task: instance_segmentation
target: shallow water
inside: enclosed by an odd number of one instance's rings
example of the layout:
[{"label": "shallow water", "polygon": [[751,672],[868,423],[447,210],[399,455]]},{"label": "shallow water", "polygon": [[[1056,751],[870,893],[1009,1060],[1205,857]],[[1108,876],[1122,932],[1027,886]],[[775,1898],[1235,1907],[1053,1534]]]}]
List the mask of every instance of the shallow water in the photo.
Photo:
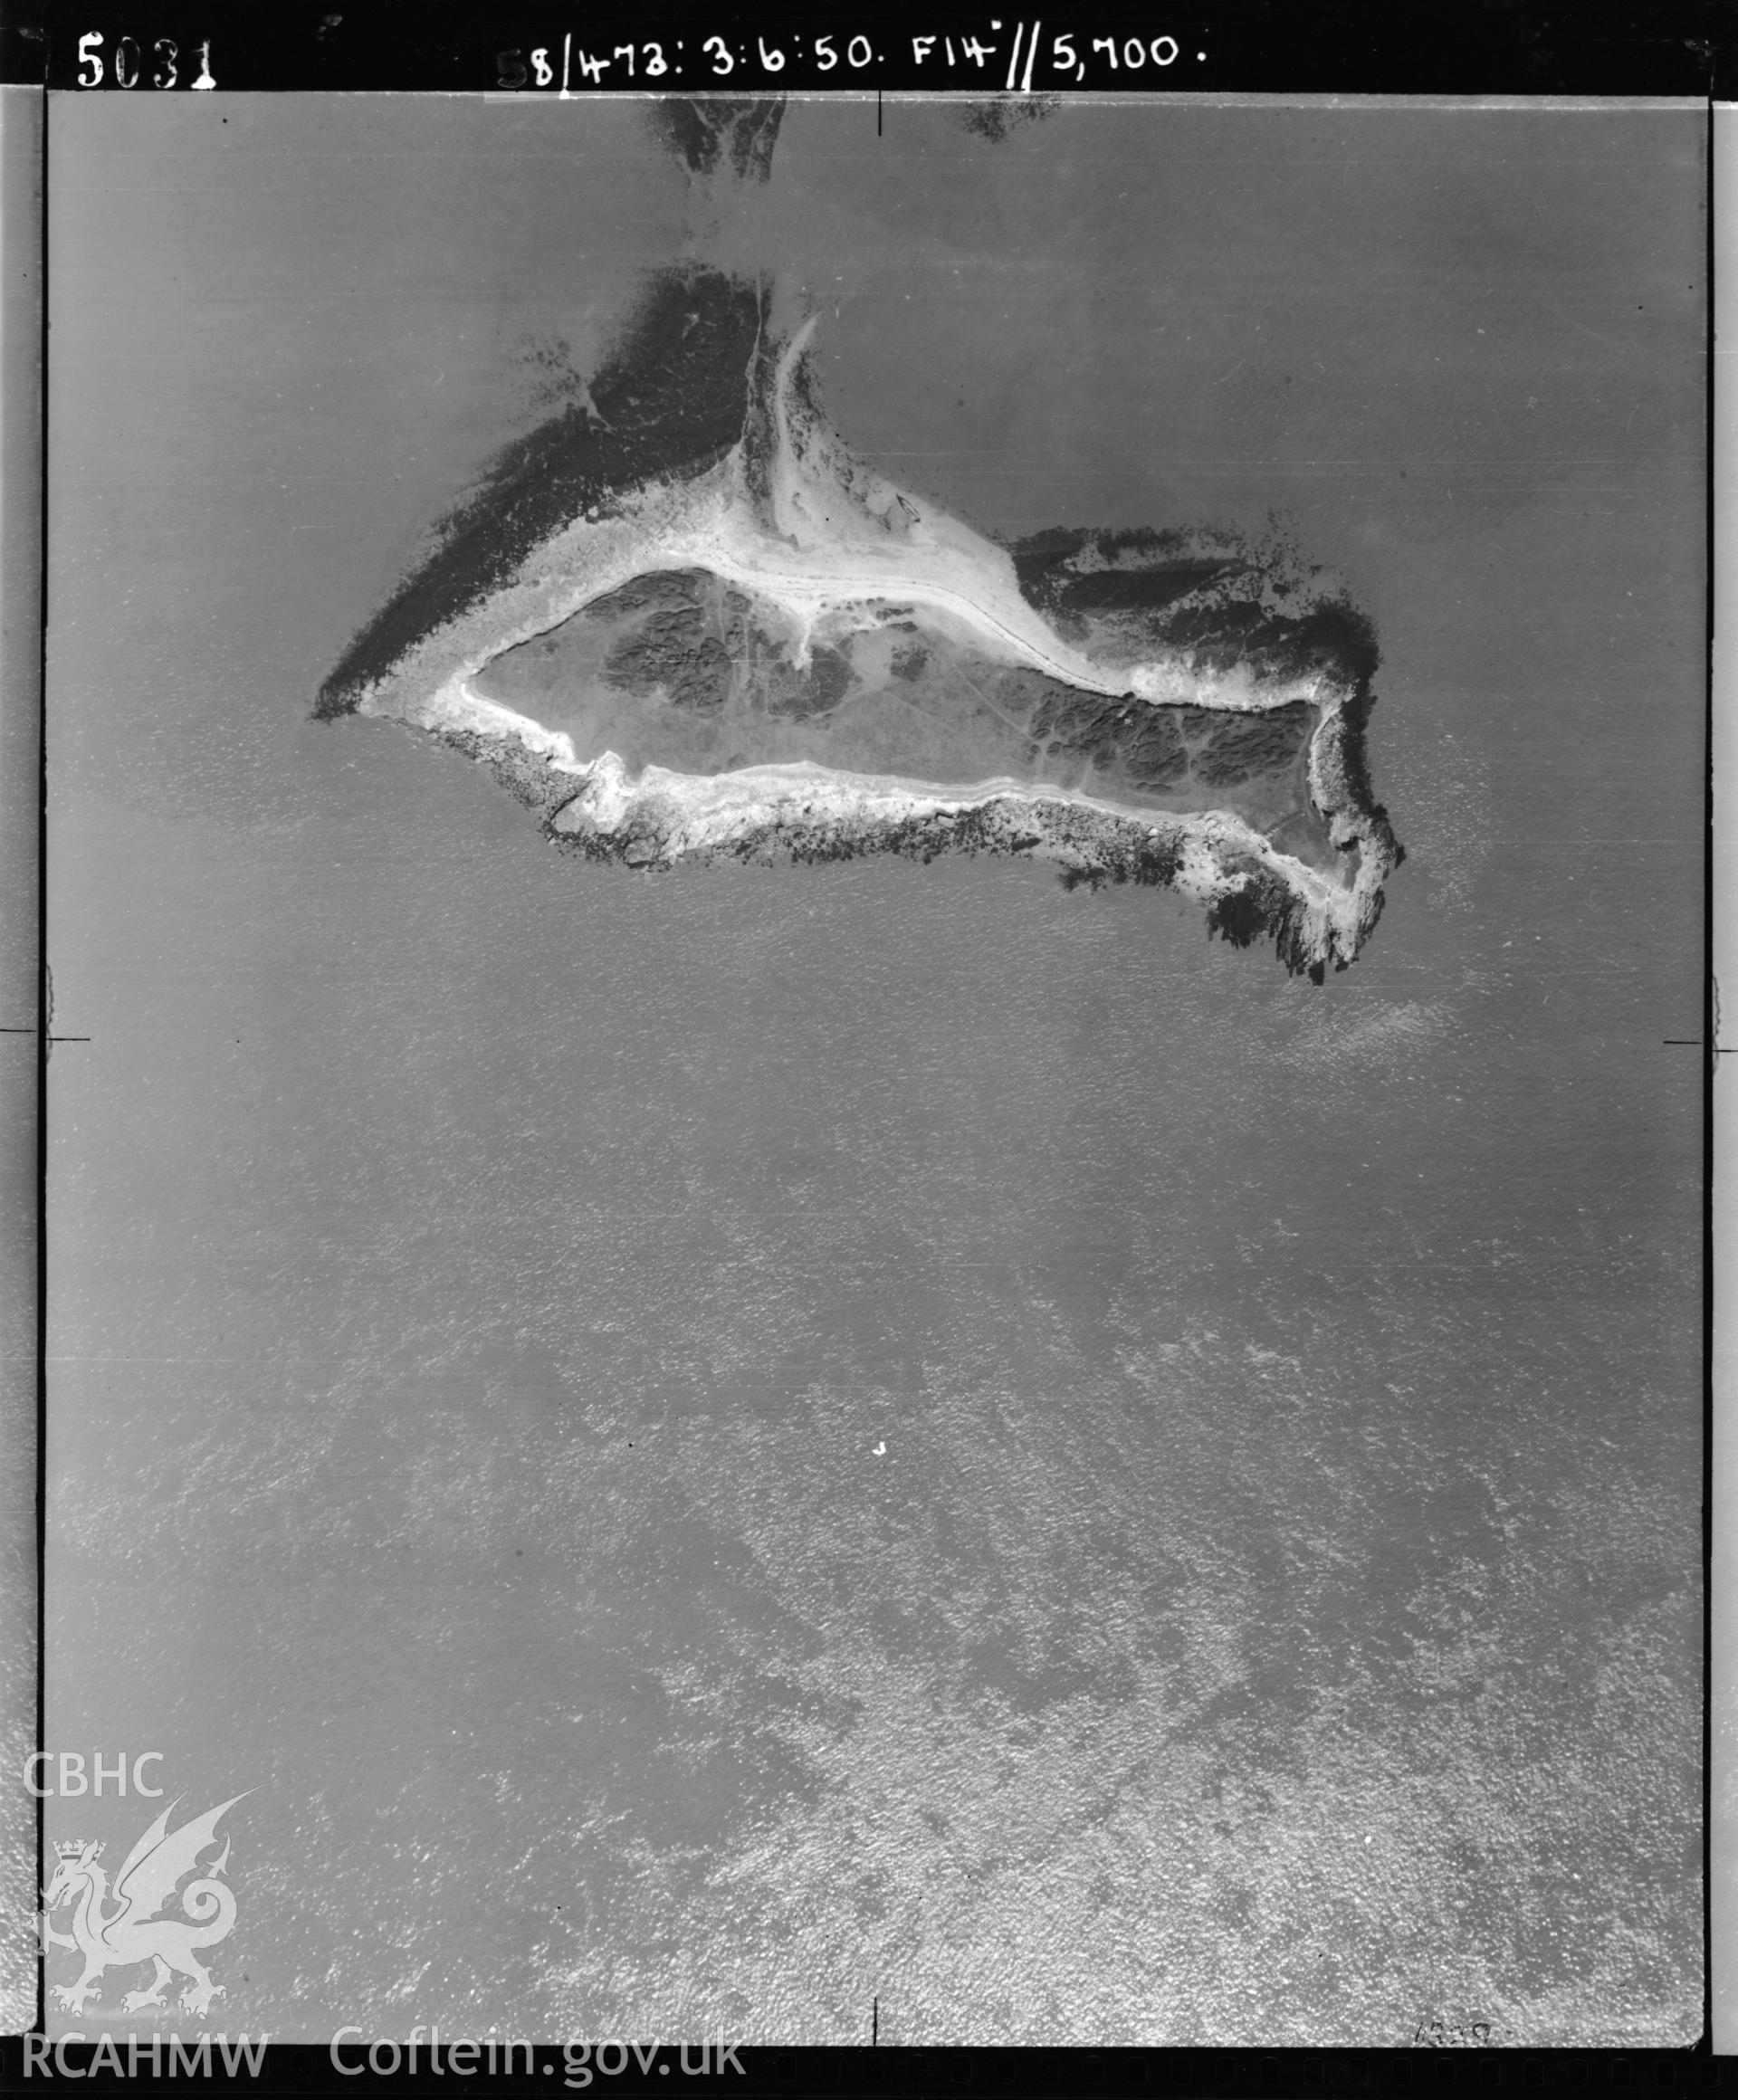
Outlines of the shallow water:
[{"label": "shallow water", "polygon": [[[862,111],[797,110],[731,241],[839,281],[826,400],[854,445],[986,530],[1293,511],[1381,629],[1375,782],[1411,853],[1367,954],[1320,990],[1206,938],[1198,912],[1144,891],[1074,892],[1006,861],[635,875],[554,854],[484,772],[384,724],[308,722],[313,690],[452,492],[535,406],[523,348],[540,330],[596,341],[641,263],[680,242],[684,192],[627,112],[259,102],[55,108],[52,942],[59,1026],[52,1080],[49,1742],[157,1747],[188,1809],[257,1787],[233,1817],[239,1926],[215,1961],[224,2026],[323,2039],[335,2028],[853,2039],[933,2039],[1405,2040],[1433,2009],[1481,2007],[1517,2040],[1686,2039],[1699,2028],[1699,1036],[1700,127],[1686,117],[1066,112],[989,147],[933,111],[880,158]],[[48,1836],[135,1837],[139,1804],[50,1801]]]}]

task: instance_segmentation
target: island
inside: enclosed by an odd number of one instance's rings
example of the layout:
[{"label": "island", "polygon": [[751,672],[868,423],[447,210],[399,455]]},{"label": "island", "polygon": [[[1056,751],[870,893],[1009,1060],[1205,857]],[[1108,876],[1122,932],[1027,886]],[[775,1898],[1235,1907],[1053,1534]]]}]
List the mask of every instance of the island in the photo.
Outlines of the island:
[{"label": "island", "polygon": [[869,854],[1001,853],[1051,861],[1067,882],[1162,884],[1199,901],[1210,931],[1244,947],[1269,936],[1287,969],[1320,981],[1354,959],[1374,926],[1401,849],[1369,782],[1366,738],[1378,654],[1371,622],[1287,549],[1227,531],[1063,526],[1008,544],[991,538],[855,457],[824,415],[811,354],[819,316],[777,325],[774,286],[692,263],[659,272],[581,397],[511,446],[436,530],[431,551],[358,635],[320,690],[318,716],[386,715],[489,763],[565,853],[642,871],[722,858],[802,863]]}]

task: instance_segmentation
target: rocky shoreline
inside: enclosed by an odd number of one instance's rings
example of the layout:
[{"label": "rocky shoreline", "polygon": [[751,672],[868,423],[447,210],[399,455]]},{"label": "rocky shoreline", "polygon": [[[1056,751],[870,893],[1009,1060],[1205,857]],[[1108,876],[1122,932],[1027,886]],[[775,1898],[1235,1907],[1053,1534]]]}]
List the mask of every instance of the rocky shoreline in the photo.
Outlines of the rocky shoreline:
[{"label": "rocky shoreline", "polygon": [[[1370,788],[1366,736],[1378,652],[1370,621],[1288,549],[1222,533],[1055,530],[1004,548],[852,457],[821,415],[807,353],[814,319],[782,341],[769,335],[770,291],[692,268],[660,278],[578,408],[520,441],[442,530],[434,552],[358,637],[320,691],[317,715],[387,714],[488,762],[565,853],[643,870],[717,859],[810,862],[878,853],[988,852],[1044,858],[1067,881],[1173,887],[1205,905],[1209,932],[1243,946],[1270,937],[1287,970],[1317,979],[1351,963],[1370,934],[1401,850]],[[528,649],[570,652],[564,669],[504,702],[476,682]],[[1217,780],[1226,807],[1198,806]]]}]

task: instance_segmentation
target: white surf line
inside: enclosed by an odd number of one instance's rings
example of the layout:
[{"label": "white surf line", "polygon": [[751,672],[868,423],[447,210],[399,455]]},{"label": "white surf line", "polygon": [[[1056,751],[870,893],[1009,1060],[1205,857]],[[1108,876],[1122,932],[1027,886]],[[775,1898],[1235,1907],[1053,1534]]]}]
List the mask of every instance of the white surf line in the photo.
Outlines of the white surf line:
[{"label": "white surf line", "polygon": [[[1203,681],[1176,655],[1110,672],[1066,645],[1023,595],[1008,552],[936,505],[928,504],[855,459],[810,405],[804,417],[793,412],[798,372],[819,321],[812,313],[792,336],[778,359],[770,404],[778,444],[771,475],[771,531],[753,514],[739,469],[725,505],[721,535],[773,586],[813,598],[817,587],[836,599],[838,611],[857,597],[929,604],[954,613],[1047,675],[1101,695],[1263,711],[1309,694],[1294,685],[1259,694],[1251,678],[1236,695],[1221,685],[1212,700],[1197,699]],[[914,521],[906,533],[893,537],[885,521],[896,505]],[[803,571],[794,574],[788,565],[793,550],[808,558]],[[860,485],[882,501],[878,511],[858,490]]]},{"label": "white surf line", "polygon": [[754,801],[757,789],[767,785],[797,788],[807,784],[843,797],[873,802],[892,793],[940,810],[960,812],[999,800],[1063,805],[1140,826],[1156,836],[1167,831],[1198,834],[1257,858],[1314,906],[1340,922],[1356,918],[1360,886],[1334,883],[1299,857],[1285,852],[1237,814],[1218,809],[1170,812],[1137,807],[1042,780],[1029,783],[1001,776],[955,788],[897,774],[866,775],[803,760],[757,765],[718,775],[692,775],[650,764],[630,783],[624,760],[610,749],[587,761],[578,759],[570,736],[477,693],[462,679],[435,697],[447,723],[487,736],[513,739],[547,759],[554,768],[586,783],[608,784],[609,799],[625,809],[638,796],[673,795],[691,807]]},{"label": "white surf line", "polygon": [[[749,490],[744,442],[693,482],[644,483],[604,518],[576,519],[544,540],[490,600],[426,635],[361,701],[359,711],[521,747],[577,783],[552,822],[571,812],[607,833],[646,822],[664,838],[656,858],[681,857],[811,817],[817,800],[833,820],[869,826],[926,812],[958,814],[996,804],[1069,808],[1174,841],[1181,853],[1175,886],[1209,900],[1243,888],[1250,863],[1279,880],[1304,911],[1309,951],[1323,961],[1342,946],[1355,956],[1391,860],[1380,832],[1343,792],[1346,688],[1324,670],[1283,681],[1262,681],[1246,663],[1224,672],[1196,668],[1179,650],[1113,672],[1072,650],[1025,596],[1007,549],[857,462],[806,400],[799,438],[790,411],[794,376],[816,317],[811,316],[780,356],[771,406],[777,434],[769,518]],[[893,776],[859,775],[806,760],[694,776],[648,765],[634,783],[613,750],[582,761],[570,737],[477,692],[470,682],[500,656],[557,627],[640,575],[697,567],[751,592],[795,639],[800,666],[816,632],[876,631],[891,615],[926,606],[989,645],[991,656],[1031,667],[1068,688],[1117,700],[1256,714],[1303,701],[1317,712],[1305,764],[1311,796],[1337,844],[1361,845],[1351,883],[1320,872],[1227,809],[1173,812],[1132,807],[1051,783],[991,779],[962,788]],[[1083,848],[1065,838],[1046,837],[1045,858],[1077,861]]]},{"label": "white surf line", "polygon": [[[988,641],[996,658],[1023,664],[1070,687],[1108,698],[1256,713],[1321,697],[1320,675],[1258,684],[1250,675],[1202,673],[1179,655],[1111,673],[1059,643],[1041,616],[1017,594],[1009,557],[988,541],[950,545],[926,529],[923,539],[866,547],[840,539],[811,547],[766,528],[750,511],[742,487],[740,447],[706,478],[711,486],[688,490],[680,521],[647,515],[644,544],[615,547],[610,559],[592,568],[582,586],[543,607],[536,620],[493,637],[485,652],[468,654],[462,675],[475,676],[497,655],[549,632],[640,574],[695,566],[759,594],[782,610],[805,637],[826,620],[846,620],[855,608],[879,605],[931,608],[950,616]],[[931,512],[922,522],[951,537],[976,534],[943,514]],[[969,578],[937,577],[936,567],[957,570],[969,563],[979,570]],[[872,632],[880,623],[867,616],[853,624]],[[1007,579],[994,573],[1002,563],[1010,572]]]},{"label": "white surf line", "polygon": [[597,828],[616,835],[650,817],[665,832],[662,857],[672,859],[724,845],[752,824],[780,826],[801,816],[874,826],[912,817],[963,815],[999,803],[1060,806],[1127,823],[1156,837],[1167,835],[1207,860],[1181,871],[1185,884],[1204,896],[1227,893],[1241,885],[1221,863],[1231,854],[1254,860],[1281,880],[1309,911],[1343,937],[1357,939],[1367,902],[1362,887],[1333,883],[1227,810],[1202,810],[1171,815],[1132,809],[1055,786],[997,778],[951,788],[896,775],[863,775],[826,768],[806,760],[764,764],[715,776],[688,775],[650,764],[633,780],[618,753],[606,749],[585,769],[588,778],[576,798]]},{"label": "white surf line", "polygon": [[[470,682],[497,657],[531,635],[497,643],[447,679],[414,713],[430,727],[453,726],[491,738],[514,740],[586,787],[611,778],[611,803],[664,792],[693,807],[753,801],[755,779],[810,778],[848,801],[874,803],[891,791],[937,809],[975,807],[997,799],[1072,807],[1253,856],[1344,931],[1354,931],[1370,872],[1362,864],[1352,885],[1333,882],[1228,811],[1162,812],[1133,807],[1049,783],[988,780],[960,789],[904,776],[864,776],[805,761],[738,768],[723,776],[681,774],[653,766],[630,786],[623,763],[613,752],[581,760],[570,737],[477,692]],[[886,578],[849,579],[869,587],[842,591],[840,575],[766,566],[765,556],[774,549],[786,564],[797,550],[744,516],[734,490],[718,486],[680,528],[656,532],[652,547],[619,547],[553,621],[540,620],[534,632],[544,632],[643,572],[649,552],[669,568],[694,564],[773,597],[800,617],[845,610],[864,598],[957,608],[971,626],[991,626],[1016,651],[1074,688],[1083,683],[1075,669],[1041,653],[988,613],[977,598],[916,576],[897,579],[916,587],[889,590]],[[1178,705],[1261,711],[1301,698],[1320,711],[1305,762],[1313,798],[1332,822],[1326,748],[1344,699],[1321,674],[1260,694],[1228,701],[1179,664]],[[1128,698],[1128,688],[1094,680],[1093,689],[1114,698]]]},{"label": "white surf line", "polygon": [[578,759],[570,737],[566,731],[549,730],[533,719],[476,692],[462,674],[440,689],[419,712],[425,718],[425,726],[436,729],[451,727],[501,740],[515,739],[531,751],[547,759],[555,769],[582,778],[588,776],[595,762]]},{"label": "white surf line", "polygon": [[977,598],[915,574],[900,573],[891,577],[837,575],[823,578],[772,569],[750,559],[734,560],[725,554],[727,580],[759,583],[769,596],[813,608],[817,616],[843,614],[855,603],[864,600],[931,606],[955,615],[1031,666],[1071,686],[1113,697],[1125,697],[1133,690],[1128,681],[1108,677],[1080,661],[1067,663],[1049,654],[1004,623]]},{"label": "white surf line", "polygon": [[[1111,673],[1071,651],[1062,655],[1041,616],[1021,606],[1011,626],[1002,606],[992,609],[979,591],[926,574],[915,564],[922,550],[906,548],[877,571],[847,566],[833,551],[810,555],[760,528],[721,486],[713,488],[683,523],[649,531],[644,545],[614,548],[610,559],[592,567],[583,584],[540,606],[535,616],[491,635],[486,644],[468,650],[443,691],[481,674],[494,659],[549,633],[639,575],[696,567],[757,594],[781,611],[805,639],[797,661],[807,654],[807,637],[827,621],[844,621],[867,632],[882,624],[865,609],[876,605],[930,608],[950,616],[987,642],[994,659],[1025,665],[1070,688],[1107,698],[1238,712],[1265,712],[1301,702],[1319,705],[1323,695],[1321,674],[1258,684],[1248,675],[1225,675],[1192,670],[1181,656]],[[864,550],[846,549],[846,562]]]},{"label": "white surf line", "polygon": [[[1256,713],[1323,697],[1323,674],[1260,681],[1246,664],[1226,673],[1201,670],[1174,651],[1112,670],[1070,646],[1023,594],[1008,551],[936,505],[919,500],[853,456],[809,403],[797,399],[797,376],[819,317],[812,314],[780,352],[769,403],[776,436],[768,519],[750,492],[743,442],[693,482],[643,485],[606,519],[576,519],[544,542],[495,598],[494,609],[475,606],[401,659],[398,674],[415,679],[415,659],[421,654],[439,690],[422,704],[458,698],[457,687],[508,650],[549,632],[637,575],[697,566],[769,600],[796,633],[799,667],[816,627],[874,629],[874,606],[926,607],[964,625],[998,660],[1015,662],[1080,692],[1157,703]],[[912,521],[902,530],[888,523],[895,512]]]}]

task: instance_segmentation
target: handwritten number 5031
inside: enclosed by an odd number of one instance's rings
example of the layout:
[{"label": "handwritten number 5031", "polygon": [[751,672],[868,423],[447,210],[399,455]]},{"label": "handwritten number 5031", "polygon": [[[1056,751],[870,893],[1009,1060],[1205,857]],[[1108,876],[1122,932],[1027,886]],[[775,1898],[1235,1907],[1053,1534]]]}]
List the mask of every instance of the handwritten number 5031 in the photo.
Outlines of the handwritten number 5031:
[{"label": "handwritten number 5031", "polygon": [[[101,86],[106,72],[102,51],[106,40],[101,33],[87,33],[79,38],[77,82],[81,89]],[[153,88],[167,91],[180,83],[180,48],[173,39],[158,38],[151,46],[152,67],[148,76]],[[133,89],[144,76],[144,61],[138,43],[125,34],[117,41],[112,56],[113,78],[119,88]],[[217,86],[210,67],[210,43],[208,38],[195,47],[200,62],[198,76],[188,84],[194,89],[208,91]]]}]

